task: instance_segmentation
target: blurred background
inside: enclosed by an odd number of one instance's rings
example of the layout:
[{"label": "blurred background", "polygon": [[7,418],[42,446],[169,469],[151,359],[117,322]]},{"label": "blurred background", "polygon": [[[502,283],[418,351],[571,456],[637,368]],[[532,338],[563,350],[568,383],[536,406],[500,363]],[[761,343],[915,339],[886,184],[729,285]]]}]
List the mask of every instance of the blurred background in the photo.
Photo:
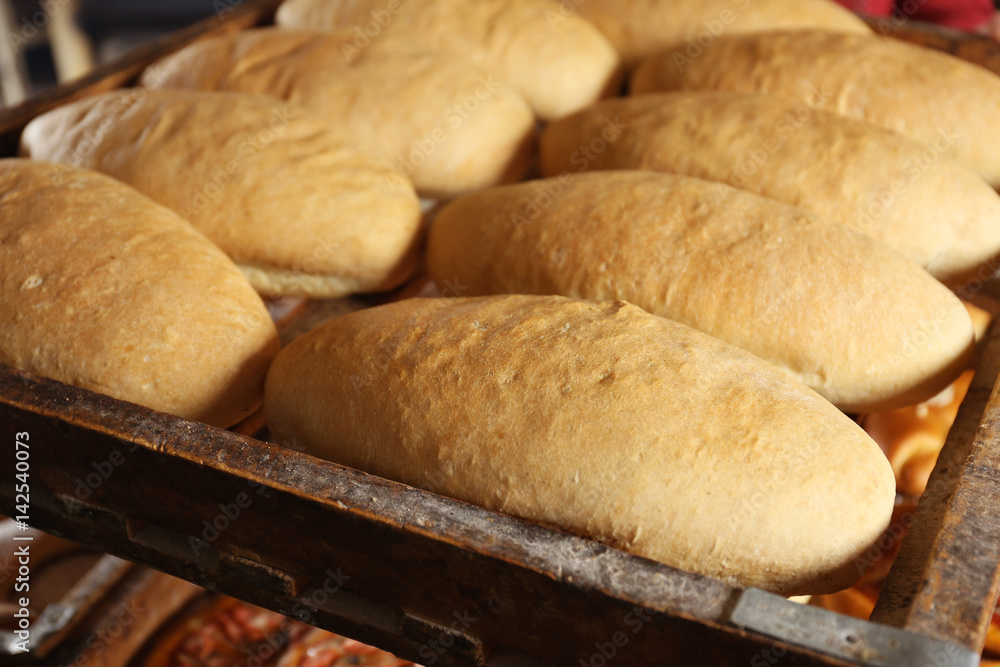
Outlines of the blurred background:
[{"label": "blurred background", "polygon": [[242,4],[242,0],[0,0],[0,84],[4,104],[10,105],[60,81],[68,81],[83,75],[96,64],[112,60],[136,46],[184,27],[200,19],[216,15],[233,6]]}]

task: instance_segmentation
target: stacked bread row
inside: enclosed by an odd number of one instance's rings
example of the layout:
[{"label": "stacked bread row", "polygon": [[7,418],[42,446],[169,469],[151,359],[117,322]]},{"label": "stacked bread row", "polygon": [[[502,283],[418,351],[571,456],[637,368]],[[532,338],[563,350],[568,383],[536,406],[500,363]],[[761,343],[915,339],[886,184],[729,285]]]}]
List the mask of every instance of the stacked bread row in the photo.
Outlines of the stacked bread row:
[{"label": "stacked bread row", "polygon": [[[325,458],[580,534],[691,571],[789,594],[835,591],[859,576],[856,562],[888,524],[894,493],[892,470],[874,442],[844,413],[907,405],[934,396],[968,366],[974,343],[970,316],[948,287],[987,277],[1000,250],[1000,209],[986,140],[966,142],[964,133],[989,126],[991,105],[1000,104],[1000,79],[954,59],[878,39],[857,18],[825,0],[602,2],[428,0],[420,3],[288,0],[276,16],[280,26],[205,39],[149,67],[138,89],[90,98],[38,118],[23,134],[25,155],[105,172],[144,193],[89,172],[18,162],[3,166],[18,182],[59,182],[44,193],[59,203],[60,189],[103,192],[94,214],[128,230],[133,217],[164,217],[200,244],[198,251],[147,253],[140,266],[163,265],[154,279],[141,268],[116,269],[119,283],[144,285],[141,299],[165,322],[179,312],[162,290],[202,304],[197,326],[256,322],[255,367],[241,346],[210,343],[213,368],[249,369],[241,411],[259,401],[267,365],[266,410],[273,435]],[[37,329],[20,329],[4,361],[131,400],[223,425],[233,420],[167,406],[113,385],[114,374],[129,377],[150,336],[166,338],[175,395],[187,394],[181,378],[205,373],[205,359],[178,362],[200,333],[181,338],[170,328],[124,318],[119,337],[132,357],[101,341],[77,350]],[[422,263],[443,292],[464,298],[407,301],[350,315],[324,325],[277,354],[272,325],[252,298],[239,309],[219,308],[170,272],[195,275],[196,262],[207,262],[242,285],[224,290],[323,297],[393,288]],[[52,252],[38,270],[7,282],[7,303],[19,303],[27,283],[81,285],[105,299],[81,316],[133,310],[133,303],[110,300],[104,268],[138,240],[78,242],[63,210],[46,205],[61,252],[82,248],[95,257],[84,271]],[[64,372],[73,361],[107,349],[111,380]],[[449,201],[432,225],[423,256],[418,195]],[[40,296],[30,307],[62,298],[47,322],[76,315],[73,289]],[[970,103],[941,103],[924,91],[974,85]],[[31,220],[35,205],[4,197],[13,218]],[[63,346],[70,352],[45,366],[33,354]],[[928,81],[911,81],[892,72],[903,62]],[[632,97],[611,99],[630,70]],[[521,183],[536,155],[543,177]],[[930,116],[942,127],[937,135],[918,122]],[[885,71],[856,64],[877,55]],[[171,235],[142,234],[172,248]],[[13,258],[28,242],[4,243]],[[148,211],[117,204],[137,198]],[[17,239],[36,237],[28,221]]]},{"label": "stacked bread row", "polygon": [[[779,536],[768,520],[792,522],[798,500],[842,483],[838,508],[863,503],[872,525],[851,515],[855,526],[886,525],[893,486],[882,455],[860,465],[862,482],[810,449],[769,450],[774,441],[741,429],[741,417],[773,423],[782,410],[717,386],[671,375],[650,379],[623,360],[669,359],[657,371],[688,370],[700,362],[646,349],[658,336],[628,336],[624,331],[645,329],[637,322],[621,325],[624,311],[616,305],[584,322],[568,304],[541,296],[622,300],[750,350],[846,411],[865,411],[915,403],[939,392],[969,363],[974,338],[966,310],[946,287],[982,277],[1000,250],[999,199],[982,177],[957,160],[952,140],[930,145],[819,108],[822,87],[812,105],[778,95],[696,92],[610,100],[550,122],[541,135],[541,179],[465,195],[444,208],[431,229],[426,266],[443,293],[468,295],[535,294],[538,298],[457,299],[448,305],[405,303],[337,320],[289,348],[272,370],[267,408],[274,431],[341,462],[505,511],[552,523],[694,571],[792,593],[842,586],[856,571],[834,571],[810,550],[817,544],[840,560],[867,538],[838,527],[818,532],[797,524]],[[709,24],[714,11],[733,33],[779,27],[834,28],[843,34],[799,33],[850,49],[874,39],[861,22],[829,3],[732,3],[595,3],[579,6],[620,49],[629,68],[648,55],[683,66],[695,55],[655,55],[697,35],[690,27]],[[278,18],[299,25],[357,26],[377,4],[290,0]],[[771,489],[777,476],[791,494],[762,511],[731,512],[756,494],[742,485],[756,477]],[[789,483],[774,459],[803,461],[831,471],[800,485]],[[729,372],[768,395],[774,392],[758,374],[740,367]],[[795,541],[793,564],[775,554]],[[849,438],[845,431],[833,437],[830,456]],[[404,23],[411,28],[435,13],[429,9]],[[652,493],[633,474],[659,479]],[[733,490],[716,500],[704,485]],[[784,423],[783,437],[795,439],[798,427]],[[706,415],[698,407],[721,404],[720,414]],[[682,343],[702,352],[703,338]],[[685,468],[692,450],[704,460]],[[599,320],[601,332],[578,333]],[[691,521],[677,514],[702,509]],[[351,359],[361,349],[372,362]],[[668,19],[685,28],[664,29]]]},{"label": "stacked bread row", "polygon": [[[6,161],[4,206],[5,296],[3,362],[177,414],[226,427],[247,416],[261,402],[264,374],[279,348],[274,326],[257,295],[323,298],[390,290],[405,282],[417,269],[423,234],[418,194],[446,197],[523,177],[534,149],[536,116],[525,95],[489,71],[453,59],[413,39],[385,40],[362,53],[349,37],[325,32],[268,28],[202,41],[151,67],[136,88],[95,95],[37,117],[23,132],[20,152],[32,161]],[[617,54],[593,26],[575,17],[559,44],[537,39],[536,61],[550,48],[565,54],[562,62],[542,67],[523,87],[539,89],[532,101],[541,114],[557,115],[581,109],[621,83]],[[546,1],[506,8],[494,2],[493,14],[467,17],[479,30],[492,33],[498,58],[522,56],[502,45],[527,26],[545,26]]]}]

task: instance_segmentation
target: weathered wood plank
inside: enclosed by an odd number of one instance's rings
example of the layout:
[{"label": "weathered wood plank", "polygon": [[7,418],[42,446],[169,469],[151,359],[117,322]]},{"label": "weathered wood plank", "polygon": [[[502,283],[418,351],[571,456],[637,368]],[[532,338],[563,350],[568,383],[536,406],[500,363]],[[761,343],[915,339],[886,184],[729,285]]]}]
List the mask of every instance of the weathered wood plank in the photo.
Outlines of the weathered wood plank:
[{"label": "weathered wood plank", "polygon": [[[532,664],[575,665],[612,651],[624,665],[661,665],[672,656],[697,656],[701,665],[745,664],[775,647],[775,641],[739,628],[728,617],[741,592],[713,579],[689,574],[563,533],[349,469],[290,450],[0,367],[0,436],[9,443],[20,430],[31,434],[31,523],[44,530],[146,564],[179,577],[374,644],[410,659],[444,665]],[[850,663],[778,642],[779,650],[802,665],[845,665]],[[12,512],[14,504],[12,467],[0,471],[0,511]]]},{"label": "weathered wood plank", "polygon": [[988,336],[982,361],[924,493],[872,616],[873,621],[952,641],[976,651],[981,651],[1000,588],[1000,401],[997,379],[1000,375],[1000,326],[993,326]]}]

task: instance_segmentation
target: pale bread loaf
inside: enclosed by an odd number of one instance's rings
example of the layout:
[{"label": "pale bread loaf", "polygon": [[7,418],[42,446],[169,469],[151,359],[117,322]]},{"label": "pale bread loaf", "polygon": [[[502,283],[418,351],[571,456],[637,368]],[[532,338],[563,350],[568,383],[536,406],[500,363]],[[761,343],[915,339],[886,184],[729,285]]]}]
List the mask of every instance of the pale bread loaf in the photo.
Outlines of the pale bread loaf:
[{"label": "pale bread loaf", "polygon": [[819,396],[749,353],[623,302],[588,303],[555,297],[507,297],[472,299],[416,299],[362,311],[331,321],[283,349],[268,375],[265,409],[273,436],[323,458],[503,512],[552,525],[673,566],[745,586],[757,586],[785,594],[816,593],[844,588],[860,575],[856,559],[877,540],[889,521],[895,492],[892,470],[876,444],[854,423]]},{"label": "pale bread loaf", "polygon": [[400,2],[396,0],[287,0],[279,7],[275,20],[280,27],[346,29],[354,36],[349,53],[359,58],[369,46],[396,39],[411,40],[429,49],[445,51],[453,57],[469,61],[521,93],[542,119],[553,119],[584,108],[598,99],[618,92],[622,80],[618,54],[594,26],[551,0],[422,0],[416,2]]},{"label": "pale bread loaf", "polygon": [[697,58],[688,58],[674,51],[650,57],[635,71],[631,86],[634,94],[674,90],[728,90],[760,93],[783,97],[879,125],[932,145],[945,142],[945,155],[956,157],[978,173],[993,187],[1000,187],[1000,76],[951,55],[891,39],[816,31],[779,31],[720,37],[709,44]]},{"label": "pale bread loaf", "polygon": [[879,239],[947,283],[958,284],[988,269],[1000,253],[1000,197],[974,171],[926,146],[900,134],[870,124],[775,97],[720,91],[688,91],[608,100],[547,126],[540,140],[543,174],[611,169],[645,169],[677,173],[720,182],[808,209]]},{"label": "pale bread loaf", "polygon": [[419,202],[411,184],[393,171],[384,160],[366,154],[318,117],[268,96],[234,93],[130,89],[85,98],[35,118],[22,133],[21,150],[26,156],[97,170],[121,180],[182,215],[238,263],[258,292],[331,299],[355,292],[383,291],[400,285],[416,268],[421,216]]},{"label": "pale bread loaf", "polygon": [[520,180],[526,171],[535,139],[535,120],[529,106],[507,83],[445,53],[432,51],[403,40],[380,41],[364,51],[360,57],[348,60],[343,51],[353,41],[353,33],[262,28],[204,39],[158,61],[145,71],[141,80],[143,87],[234,91],[269,94],[300,105],[327,120],[332,127],[347,133],[363,147],[390,160],[399,173],[412,180],[423,196],[445,198],[498,183]]},{"label": "pale bread loaf", "polygon": [[673,319],[742,347],[779,366],[844,410],[864,412],[914,403],[938,393],[965,368],[975,345],[971,320],[959,299],[922,269],[872,238],[802,209],[719,184],[679,175],[634,171],[582,173],[492,189],[458,199],[442,209],[431,229],[427,254],[428,271],[438,284],[462,285],[464,296],[488,294],[559,294],[576,298],[628,300],[652,313]]},{"label": "pale bread loaf", "polygon": [[45,162],[7,159],[0,164],[0,362],[144,406],[218,426],[229,426],[250,414],[261,402],[265,372],[280,348],[275,327],[263,303],[233,263],[221,251],[177,215],[125,185],[98,173]]},{"label": "pale bread loaf", "polygon": [[580,15],[592,22],[616,47],[628,67],[633,67],[643,59],[668,48],[675,48],[696,57],[705,44],[722,35],[780,29],[817,29],[864,34],[872,33],[863,20],[832,0],[584,0],[577,5]]}]

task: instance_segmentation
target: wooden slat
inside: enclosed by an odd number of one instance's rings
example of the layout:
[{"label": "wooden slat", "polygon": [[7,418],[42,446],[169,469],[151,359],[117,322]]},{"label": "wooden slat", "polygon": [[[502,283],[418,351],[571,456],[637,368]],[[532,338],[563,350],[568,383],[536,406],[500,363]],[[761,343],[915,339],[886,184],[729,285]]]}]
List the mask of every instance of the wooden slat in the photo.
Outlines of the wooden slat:
[{"label": "wooden slat", "polygon": [[128,664],[143,648],[144,644],[179,612],[200,596],[206,595],[204,589],[147,568],[133,568],[127,577],[107,596],[88,618],[86,625],[78,629],[42,664],[50,666],[85,667],[121,667]]},{"label": "wooden slat", "polygon": [[1000,326],[993,326],[988,336],[982,361],[929,481],[873,613],[872,621],[913,631],[927,636],[952,641],[978,652],[982,650],[1000,588],[1000,513],[996,510],[1000,497],[1000,389],[996,386],[1000,371]]}]

